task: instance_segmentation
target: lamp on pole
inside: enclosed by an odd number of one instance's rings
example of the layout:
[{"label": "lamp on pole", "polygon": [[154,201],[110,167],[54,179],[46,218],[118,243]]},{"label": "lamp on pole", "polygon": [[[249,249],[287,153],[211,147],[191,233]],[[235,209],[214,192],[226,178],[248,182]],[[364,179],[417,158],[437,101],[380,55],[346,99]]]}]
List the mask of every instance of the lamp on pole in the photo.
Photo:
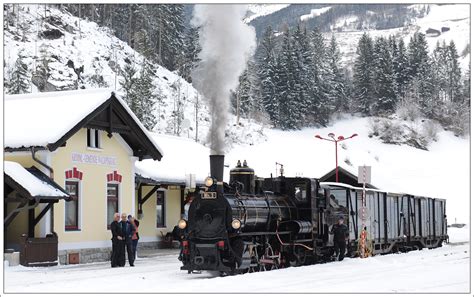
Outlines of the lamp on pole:
[{"label": "lamp on pole", "polygon": [[335,175],[336,173],[336,182],[339,182],[338,175],[338,150],[337,146],[338,142],[340,142],[357,136],[359,135],[355,133],[349,137],[339,136],[338,136],[336,140],[334,133],[329,133],[327,136],[331,138],[324,138],[317,134],[315,137],[316,138],[333,142],[335,143],[336,164]]}]

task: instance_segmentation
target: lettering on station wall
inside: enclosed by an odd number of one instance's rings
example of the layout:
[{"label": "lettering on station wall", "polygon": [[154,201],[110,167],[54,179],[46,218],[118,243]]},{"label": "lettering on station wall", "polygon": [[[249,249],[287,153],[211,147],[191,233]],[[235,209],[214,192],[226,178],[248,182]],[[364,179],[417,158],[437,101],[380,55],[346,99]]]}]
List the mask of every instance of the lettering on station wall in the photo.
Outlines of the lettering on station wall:
[{"label": "lettering on station wall", "polygon": [[73,164],[74,163],[80,163],[91,164],[109,166],[117,166],[117,158],[112,156],[104,156],[92,154],[88,154],[73,152],[71,155]]}]

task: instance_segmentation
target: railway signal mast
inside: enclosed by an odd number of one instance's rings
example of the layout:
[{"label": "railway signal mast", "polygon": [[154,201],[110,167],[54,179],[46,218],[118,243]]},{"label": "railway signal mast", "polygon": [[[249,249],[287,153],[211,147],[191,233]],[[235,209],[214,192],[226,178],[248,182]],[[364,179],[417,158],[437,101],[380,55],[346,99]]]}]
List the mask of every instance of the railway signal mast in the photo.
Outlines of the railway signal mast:
[{"label": "railway signal mast", "polygon": [[362,201],[362,206],[359,210],[359,215],[363,223],[362,225],[362,229],[360,241],[360,255],[363,259],[367,256],[366,249],[367,234],[366,225],[367,218],[366,195],[366,183],[371,183],[371,166],[358,166],[358,183],[363,184]]}]

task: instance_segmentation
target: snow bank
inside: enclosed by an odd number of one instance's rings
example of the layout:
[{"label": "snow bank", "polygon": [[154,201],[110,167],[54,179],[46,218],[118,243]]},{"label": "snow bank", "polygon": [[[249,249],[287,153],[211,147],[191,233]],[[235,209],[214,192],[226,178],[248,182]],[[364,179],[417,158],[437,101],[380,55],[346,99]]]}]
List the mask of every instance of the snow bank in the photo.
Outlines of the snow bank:
[{"label": "snow bank", "polygon": [[470,230],[469,225],[467,225],[462,228],[450,227],[448,228],[449,242],[452,243],[463,243],[470,242]]},{"label": "snow bank", "polygon": [[308,14],[300,16],[300,20],[302,21],[306,21],[310,19],[321,15],[322,14],[323,14],[330,10],[333,7],[325,7],[317,9],[312,9],[310,13],[311,14]]},{"label": "snow bank", "polygon": [[61,191],[47,183],[39,179],[29,172],[22,166],[18,163],[9,161],[4,161],[4,173],[9,176],[28,191],[31,196],[67,197],[65,193]]}]

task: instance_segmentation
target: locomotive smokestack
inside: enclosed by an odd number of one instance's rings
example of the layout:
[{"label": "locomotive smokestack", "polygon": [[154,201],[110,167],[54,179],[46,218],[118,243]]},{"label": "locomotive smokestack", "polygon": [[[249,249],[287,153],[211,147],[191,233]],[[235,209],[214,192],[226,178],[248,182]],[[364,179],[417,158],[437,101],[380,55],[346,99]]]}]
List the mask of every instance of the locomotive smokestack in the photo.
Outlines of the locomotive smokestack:
[{"label": "locomotive smokestack", "polygon": [[222,182],[223,181],[224,161],[224,155],[210,155],[210,171],[211,177],[215,178],[218,182]]}]

